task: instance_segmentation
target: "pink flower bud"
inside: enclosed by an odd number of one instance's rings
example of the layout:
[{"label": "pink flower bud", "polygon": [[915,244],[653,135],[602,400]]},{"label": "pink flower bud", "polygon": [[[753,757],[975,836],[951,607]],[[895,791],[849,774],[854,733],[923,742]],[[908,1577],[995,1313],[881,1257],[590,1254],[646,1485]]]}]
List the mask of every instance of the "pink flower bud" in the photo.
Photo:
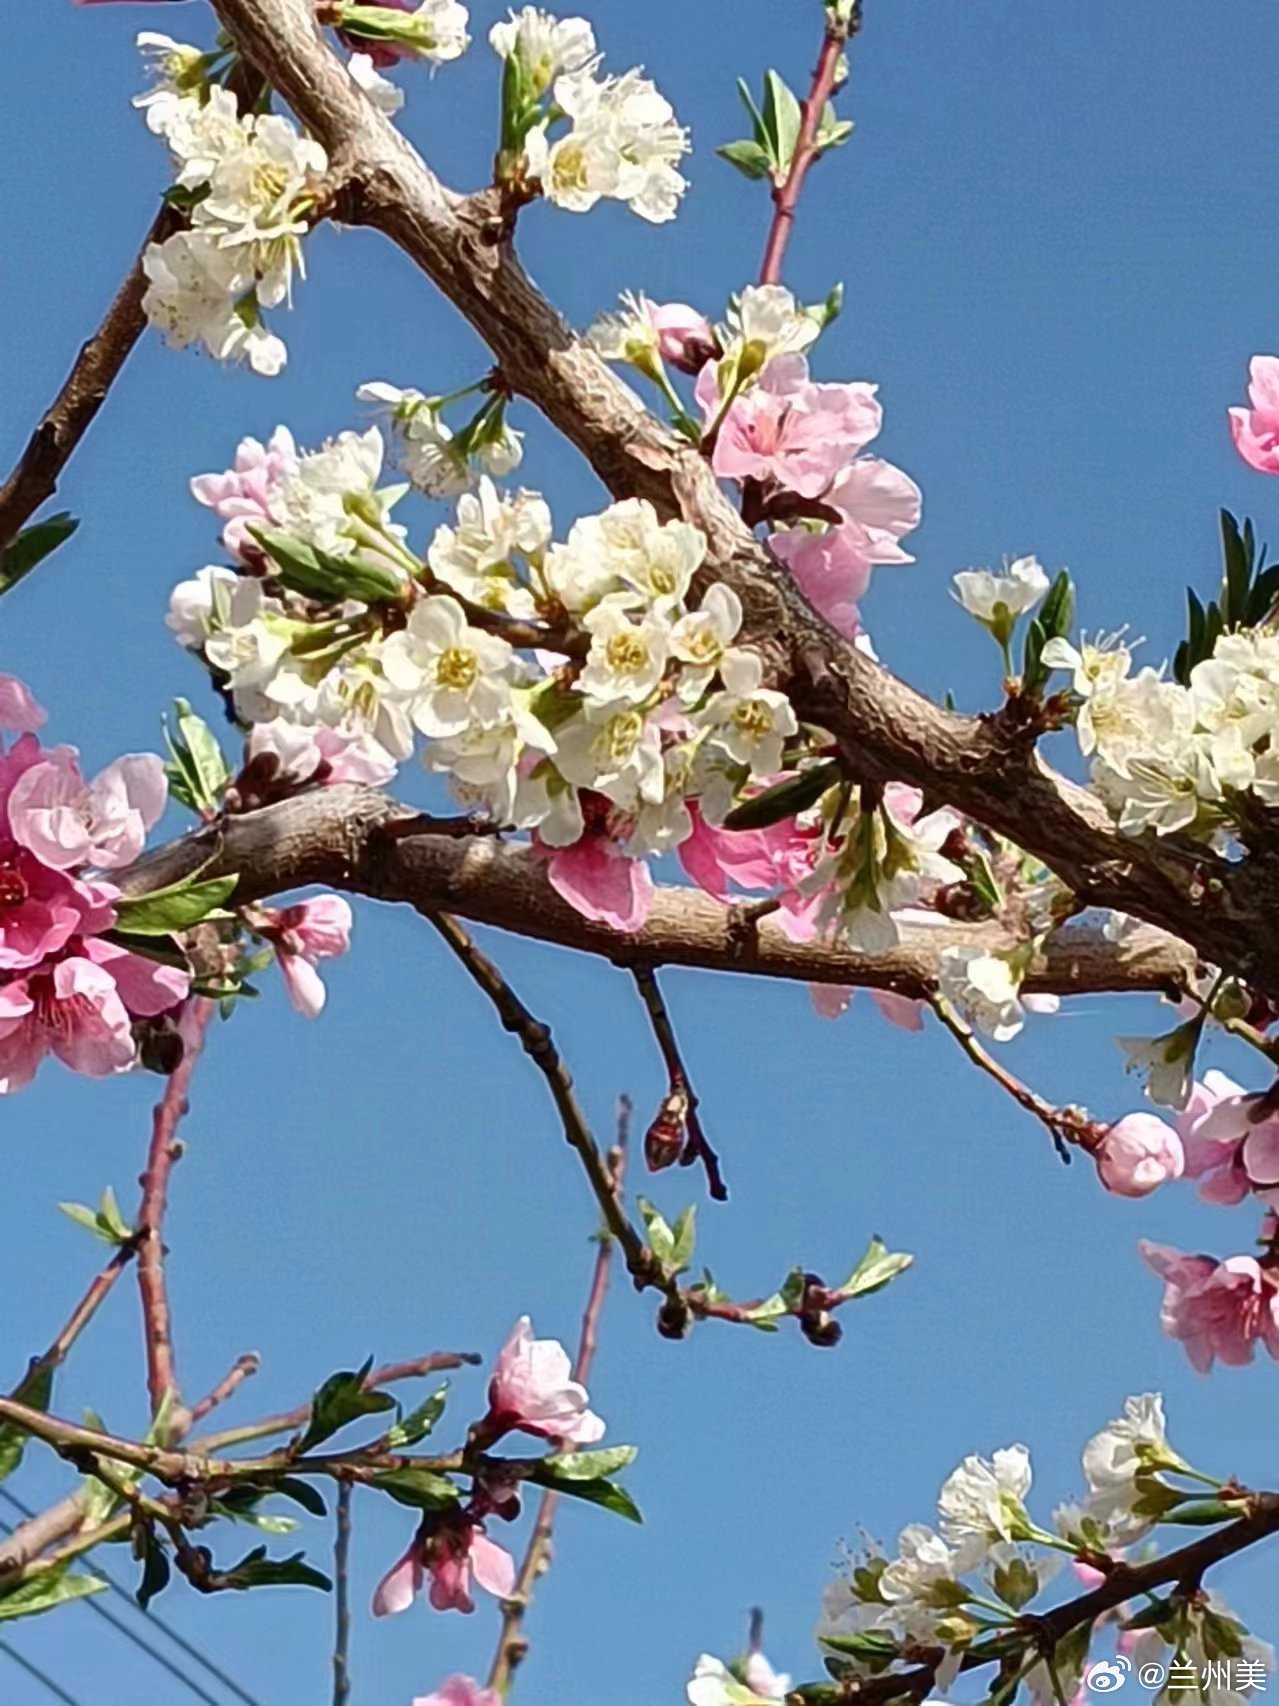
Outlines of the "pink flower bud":
[{"label": "pink flower bud", "polygon": [[462,1675],[455,1675],[446,1679],[434,1693],[426,1697],[416,1697],[411,1706],[501,1706],[500,1696],[494,1691],[484,1688],[472,1678]]},{"label": "pink flower bud", "polygon": [[1168,1180],[1181,1177],[1185,1164],[1182,1143],[1176,1132],[1156,1115],[1137,1112],[1125,1116],[1108,1129],[1095,1157],[1101,1182],[1111,1193],[1135,1198],[1147,1195]]},{"label": "pink flower bud", "polygon": [[1235,446],[1242,458],[1255,470],[1272,474],[1279,473],[1279,357],[1259,355],[1253,357],[1250,366],[1249,407],[1232,407],[1228,412]]},{"label": "pink flower bud", "polygon": [[573,1379],[569,1357],[559,1341],[535,1339],[529,1318],[525,1315],[517,1323],[497,1359],[489,1390],[489,1415],[484,1426],[493,1438],[514,1430],[524,1431],[566,1446],[577,1447],[593,1445],[604,1435],[605,1423],[589,1410],[587,1389]]},{"label": "pink flower bud", "polygon": [[709,321],[689,305],[681,303],[649,304],[649,318],[658,336],[659,353],[663,361],[686,373],[695,374],[718,353],[717,339]]}]

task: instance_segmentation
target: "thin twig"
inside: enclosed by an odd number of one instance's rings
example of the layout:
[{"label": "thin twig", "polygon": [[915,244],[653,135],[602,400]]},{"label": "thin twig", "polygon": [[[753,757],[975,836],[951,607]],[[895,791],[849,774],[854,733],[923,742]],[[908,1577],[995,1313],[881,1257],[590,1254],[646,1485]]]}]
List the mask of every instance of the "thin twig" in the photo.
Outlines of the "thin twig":
[{"label": "thin twig", "polygon": [[196,997],[189,1008],[190,1022],[185,1028],[183,1056],[154,1111],[152,1137],[145,1171],[141,1178],[142,1198],[136,1229],[139,1242],[138,1271],[143,1310],[147,1363],[147,1379],[153,1417],[160,1415],[166,1403],[180,1409],[180,1396],[175,1367],[170,1312],[164,1270],[163,1226],[170,1173],[182,1150],[176,1133],[188,1106],[187,1093],[213,1011],[213,1003]]},{"label": "thin twig", "polygon": [[[537,1581],[551,1567],[554,1518],[559,1501],[555,1492],[548,1490],[542,1493],[529,1543],[521,1563],[513,1593],[502,1605],[502,1622],[487,1685],[504,1701],[509,1695],[517,1668],[528,1652],[524,1623]],[[589,1377],[597,1349],[599,1323],[608,1285],[615,1239],[605,1226],[598,1234],[592,1281],[583,1315],[573,1378],[584,1386]],[[616,1139],[608,1158],[615,1196],[621,1200],[632,1107],[629,1097],[621,1096],[618,1101]]]},{"label": "thin twig", "polygon": [[861,0],[855,0],[848,21],[837,18],[834,6],[827,8],[826,32],[808,96],[802,107],[801,126],[785,182],[773,190],[774,212],[760,273],[760,284],[777,284],[780,280],[783,257],[793,228],[796,209],[807,172],[819,154],[816,138],[823,113],[836,88],[841,59],[850,38],[857,33],[861,23]]},{"label": "thin twig", "polygon": [[349,1589],[349,1555],[350,1551],[352,1487],[349,1482],[339,1483],[336,1504],[336,1533],[334,1550],[335,1644],[332,1661],[333,1671],[332,1706],[346,1706],[351,1692],[349,1658],[351,1623]]},{"label": "thin twig", "polygon": [[1024,1109],[1036,1117],[1050,1133],[1063,1160],[1070,1159],[1065,1145],[1074,1144],[1093,1154],[1103,1140],[1107,1127],[1090,1118],[1079,1108],[1055,1106],[1031,1090],[1004,1067],[979,1043],[973,1031],[940,993],[935,992],[927,998],[939,1020],[956,1040],[970,1060],[995,1081]]},{"label": "thin twig", "polygon": [[261,1365],[260,1356],[254,1351],[240,1356],[222,1379],[207,1395],[191,1408],[188,1427],[193,1427],[216,1408],[228,1400],[245,1381],[258,1373]]},{"label": "thin twig", "polygon": [[[237,1427],[206,1435],[191,1442],[192,1451],[211,1453],[278,1434],[294,1431],[305,1424],[310,1415],[311,1405],[309,1401],[291,1410]],[[436,1352],[420,1358],[387,1365],[372,1371],[364,1382],[366,1390],[378,1389],[401,1381],[423,1377],[436,1372],[453,1370],[465,1366],[477,1366],[484,1360],[476,1353],[440,1353]]]},{"label": "thin twig", "polygon": [[30,1363],[22,1384],[26,1384],[43,1370],[56,1370],[64,1361],[72,1346],[89,1324],[122,1273],[138,1252],[138,1241],[136,1236],[118,1247],[108,1262],[95,1277],[63,1327],[45,1352]]},{"label": "thin twig", "polygon": [[[631,968],[636,987],[645,1006],[667,1071],[669,1092],[654,1124],[659,1128],[675,1127],[686,1140],[682,1145],[681,1164],[686,1166],[702,1162],[711,1198],[726,1201],[729,1194],[722,1175],[718,1156],[706,1137],[699,1115],[699,1100],[684,1064],[672,1022],[652,966],[637,964]],[[657,1158],[649,1156],[646,1144],[646,1155],[652,1168]]]}]

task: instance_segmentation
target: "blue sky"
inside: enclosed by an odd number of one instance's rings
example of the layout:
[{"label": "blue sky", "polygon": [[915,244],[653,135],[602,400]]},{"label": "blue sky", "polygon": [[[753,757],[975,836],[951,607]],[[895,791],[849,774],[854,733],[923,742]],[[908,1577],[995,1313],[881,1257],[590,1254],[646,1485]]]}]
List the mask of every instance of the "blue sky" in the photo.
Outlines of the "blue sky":
[{"label": "blue sky", "polygon": [[[651,1304],[615,1287],[592,1393],[614,1436],[642,1446],[630,1483],[648,1518],[638,1530],[586,1509],[567,1509],[515,1698],[529,1705],[677,1701],[698,1650],[734,1651],[758,1602],[776,1663],[810,1677],[817,1601],[842,1544],[929,1518],[938,1483],[963,1454],[1023,1439],[1034,1453],[1040,1511],[1076,1489],[1078,1445],[1134,1391],[1163,1389],[1180,1449],[1219,1472],[1273,1485],[1274,1365],[1198,1378],[1157,1328],[1158,1287],[1134,1252],[1140,1235],[1225,1254],[1246,1247],[1253,1227],[1174,1188],[1142,1205],[1103,1197],[1086,1164],[1063,1170],[1044,1137],[937,1036],[892,1031],[863,999],[837,1024],[816,1019],[803,990],[679,972],[666,984],[733,1198],[701,1209],[701,1256],[739,1296],[772,1287],[797,1260],[837,1278],[873,1232],[919,1256],[892,1290],[849,1311],[838,1350],[709,1325],[680,1345],[654,1335]],[[843,278],[847,306],[816,357],[821,377],[877,380],[887,415],[882,446],[925,490],[916,567],[880,571],[865,612],[882,656],[920,685],[976,708],[994,692],[994,655],[946,596],[953,571],[1028,550],[1075,571],[1087,627],[1135,626],[1156,662],[1176,644],[1186,580],[1212,587],[1221,503],[1274,532],[1275,493],[1233,457],[1224,423],[1253,351],[1274,349],[1279,243],[1270,152],[1256,144],[1255,71],[1279,50],[1279,14],[1256,3],[1206,13],[1188,0],[1078,0],[1066,8],[998,0],[870,0],[843,109],[858,122],[853,142],[812,176],[787,276],[810,299]],[[594,1214],[538,1081],[420,921],[367,905],[318,1024],[294,1016],[278,986],[216,1033],[198,1079],[168,1228],[180,1374],[195,1395],[251,1347],[265,1363],[226,1421],[296,1404],[333,1368],[453,1346],[492,1354],[518,1314],[571,1341],[587,1284]],[[285,324],[290,369],[269,382],[143,343],[68,475],[61,499],[85,519],[77,539],[3,605],[3,668],[23,674],[52,711],[49,737],[79,743],[90,767],[155,744],[167,701],[203,687],[161,622],[170,585],[217,555],[214,528],[185,492],[191,474],[226,466],[238,438],[286,421],[306,444],[360,419],[353,388],[374,376],[443,392],[483,371],[475,338],[404,260],[371,234],[323,231],[307,246],[310,276]],[[137,26],[211,40],[208,10],[42,3],[39,29],[9,32],[0,72],[9,164],[0,270],[0,460],[8,466],[124,272],[165,181],[163,153],[131,111]],[[676,224],[656,230],[611,206],[585,220],[536,206],[521,223],[527,265],[579,325],[630,285],[716,311],[759,266],[766,197],[712,156],[743,130],[732,81],[773,64],[800,84],[821,32],[817,0],[602,1],[591,13],[613,68],[644,62],[695,132],[694,187]],[[51,1069],[0,1114],[7,1157],[0,1354],[7,1383],[59,1325],[97,1255],[53,1204],[115,1188],[130,1203],[157,1080],[92,1084]],[[625,977],[556,950],[495,940],[509,977],[554,1028],[601,1130],[621,1089],[647,1110],[662,1088],[653,1048]],[[489,1660],[497,1619],[413,1613],[375,1626],[362,1612],[375,1579],[407,1541],[411,1519],[367,1499],[356,1509],[354,1702],[391,1706]],[[180,1584],[157,1607],[271,1706],[326,1699],[331,1605],[300,1588],[199,1600]],[[1011,1058],[1044,1093],[1114,1115],[1135,1104],[1112,1035],[1160,1025],[1154,1001],[1082,1003],[1032,1027]],[[492,153],[497,74],[483,38],[497,8],[474,6],[475,48],[435,78],[409,71],[405,127],[454,184],[478,184]],[[82,1608],[0,1632],[94,1706],[189,1698]],[[137,1433],[146,1420],[135,1294],[122,1285],[64,1373],[55,1406]],[[602,500],[589,471],[524,409],[527,482],[546,490],[561,527]],[[1221,1571],[1219,1588],[1273,1639],[1273,1562],[1259,1557]],[[32,1503],[65,1486],[57,1462],[34,1450],[13,1486]],[[4,1706],[39,1706],[48,1696],[0,1656]],[[688,1174],[665,1175],[650,1193],[673,1214],[696,1187]],[[458,1422],[482,1403],[478,1370],[455,1383]],[[319,1558],[330,1535],[310,1523],[302,1538]]]}]

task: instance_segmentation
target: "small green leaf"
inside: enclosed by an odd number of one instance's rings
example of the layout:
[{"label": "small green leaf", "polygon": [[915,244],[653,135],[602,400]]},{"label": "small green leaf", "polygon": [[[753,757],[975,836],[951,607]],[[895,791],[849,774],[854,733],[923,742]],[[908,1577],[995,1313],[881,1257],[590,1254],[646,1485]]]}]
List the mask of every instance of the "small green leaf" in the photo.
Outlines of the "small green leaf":
[{"label": "small green leaf", "polygon": [[1245,1506],[1238,1501],[1206,1500],[1179,1506],[1176,1510],[1168,1512],[1159,1519],[1162,1523],[1189,1526],[1206,1526],[1235,1520],[1245,1513]]},{"label": "small green leaf", "polygon": [[675,1245],[675,1236],[667,1220],[647,1198],[638,1196],[636,1203],[646,1229],[649,1245],[660,1262],[669,1263],[673,1256]]},{"label": "small green leaf", "polygon": [[295,1450],[301,1455],[352,1422],[365,1416],[382,1413],[395,1408],[394,1398],[383,1392],[365,1389],[365,1382],[372,1367],[371,1357],[359,1371],[336,1373],[323,1383],[313,1398],[309,1423]]},{"label": "small green leaf", "polygon": [[805,1271],[798,1267],[793,1269],[780,1289],[742,1316],[744,1321],[763,1330],[775,1331],[777,1321],[791,1313],[802,1301],[806,1287]]},{"label": "small green leaf", "polygon": [[900,1273],[913,1264],[914,1258],[912,1254],[889,1252],[881,1240],[875,1237],[850,1277],[839,1290],[849,1299],[869,1294],[882,1288]]},{"label": "small green leaf", "polygon": [[326,1592],[331,1591],[332,1584],[329,1578],[305,1562],[304,1554],[300,1552],[286,1559],[278,1560],[267,1557],[265,1547],[258,1547],[223,1574],[226,1587],[244,1591],[259,1586],[300,1585],[314,1587]]},{"label": "small green leaf", "polygon": [[1039,1581],[1036,1573],[1021,1557],[1014,1557],[1005,1565],[997,1566],[992,1578],[995,1591],[1003,1602],[1015,1611],[1020,1611],[1035,1598],[1039,1590]]},{"label": "small green leaf", "polygon": [[187,929],[207,919],[226,916],[221,910],[223,902],[229,898],[238,883],[237,874],[203,880],[187,879],[163,889],[140,895],[123,895],[114,902],[118,924],[126,932],[144,936],[166,935]]},{"label": "small green leaf", "polygon": [[460,1496],[458,1488],[446,1477],[426,1469],[414,1467],[403,1467],[378,1473],[372,1478],[371,1485],[387,1493],[398,1502],[416,1508],[430,1510],[441,1509],[456,1502]]},{"label": "small green leaf", "polygon": [[680,1215],[673,1230],[673,1241],[670,1259],[671,1264],[677,1273],[683,1273],[690,1265],[695,1248],[696,1232],[696,1205],[689,1205]]},{"label": "small green leaf", "polygon": [[122,1218],[113,1189],[109,1185],[103,1192],[99,1207],[96,1211],[83,1204],[71,1203],[58,1203],[59,1210],[75,1223],[83,1226],[101,1240],[112,1247],[120,1247],[131,1242],[135,1235],[134,1229]]},{"label": "small green leaf", "polygon": [[1166,1598],[1157,1598],[1132,1616],[1123,1620],[1122,1627],[1127,1630],[1159,1627],[1170,1619],[1174,1611],[1172,1601]]},{"label": "small green leaf", "polygon": [[417,1444],[431,1433],[442,1415],[446,1405],[449,1386],[446,1381],[421,1404],[389,1429],[386,1436],[386,1445],[388,1450],[399,1450]]},{"label": "small green leaf", "polygon": [[898,1651],[898,1643],[896,1637],[886,1631],[869,1630],[847,1635],[830,1635],[824,1634],[819,1637],[822,1646],[837,1652],[865,1658],[894,1657]]},{"label": "small green leaf", "polygon": [[530,1479],[539,1485],[602,1507],[635,1523],[642,1523],[643,1518],[631,1497],[623,1488],[606,1479],[588,1479],[564,1478],[556,1474],[553,1466],[555,1459],[545,1459],[532,1471]]},{"label": "small green leaf", "polygon": [[201,816],[211,815],[217,810],[230,775],[229,769],[219,744],[208,724],[193,711],[188,701],[179,697],[174,702],[174,730],[164,729],[172,760],[166,768],[173,796]]},{"label": "small green leaf", "polygon": [[755,103],[751,90],[745,79],[738,77],[736,86],[739,96],[751,120],[755,141],[767,160],[767,149],[769,142],[768,132],[761,114]]},{"label": "small green leaf", "polygon": [[750,180],[761,180],[770,176],[771,162],[766,151],[754,141],[743,139],[723,145],[716,150],[717,154]]},{"label": "small green leaf", "polygon": [[327,1513],[327,1505],[319,1491],[308,1482],[300,1478],[286,1477],[272,1483],[268,1490],[293,1500],[312,1515],[323,1518]]},{"label": "small green leaf", "polygon": [[21,531],[0,557],[0,597],[10,590],[77,530],[79,522],[68,513],[61,512]]},{"label": "small green leaf", "polygon": [[724,819],[723,828],[732,831],[755,830],[765,828],[808,809],[843,778],[838,760],[827,760],[810,766],[796,775],[768,788],[735,806]]},{"label": "small green leaf", "polygon": [[405,580],[389,568],[362,557],[340,558],[277,530],[250,527],[249,532],[272,559],[281,581],[290,589],[324,602],[339,602],[352,598],[371,603],[402,600],[406,586]]},{"label": "small green leaf", "polygon": [[[42,1412],[46,1411],[51,1401],[55,1368],[38,1360],[33,1361],[26,1374],[11,1395],[12,1401]],[[13,1424],[0,1424],[0,1482],[4,1481],[20,1464],[28,1436]]]},{"label": "small green leaf", "polygon": [[628,1467],[638,1457],[638,1448],[629,1444],[554,1455],[542,1461],[560,1480],[591,1480],[607,1478]]},{"label": "small green leaf", "polygon": [[104,1591],[109,1587],[107,1581],[88,1575],[70,1575],[68,1565],[63,1565],[34,1576],[9,1588],[4,1586],[4,1578],[0,1576],[0,1620],[11,1620],[44,1612],[71,1601]]},{"label": "small green leaf", "polygon": [[787,175],[793,162],[802,124],[802,108],[798,99],[778,73],[770,69],[765,75],[763,121],[771,143],[776,176],[782,180]]}]

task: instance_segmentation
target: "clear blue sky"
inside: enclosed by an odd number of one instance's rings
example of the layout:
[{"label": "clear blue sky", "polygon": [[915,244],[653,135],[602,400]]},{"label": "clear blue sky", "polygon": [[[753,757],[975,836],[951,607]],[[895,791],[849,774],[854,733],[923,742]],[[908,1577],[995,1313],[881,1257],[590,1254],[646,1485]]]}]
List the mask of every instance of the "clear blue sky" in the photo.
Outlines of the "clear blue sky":
[{"label": "clear blue sky", "polygon": [[[672,973],[669,992],[734,1197],[702,1208],[702,1256],[739,1295],[771,1286],[798,1260],[837,1277],[873,1231],[918,1253],[917,1268],[887,1293],[849,1311],[838,1350],[710,1326],[678,1346],[654,1335],[651,1304],[615,1288],[592,1392],[615,1437],[643,1447],[630,1482],[649,1519],[640,1531],[585,1509],[566,1510],[516,1698],[527,1705],[676,1702],[698,1650],[734,1651],[752,1603],[767,1608],[769,1652],[781,1667],[816,1675],[809,1634],[838,1544],[930,1517],[937,1485],[963,1453],[1023,1439],[1034,1451],[1041,1511],[1075,1489],[1077,1447],[1133,1390],[1164,1389],[1176,1441],[1193,1460],[1273,1486],[1274,1365],[1199,1379],[1157,1329],[1158,1286],[1134,1252],[1139,1235],[1227,1253],[1246,1247],[1253,1225],[1174,1189],[1143,1205],[1103,1198],[1086,1164],[1063,1170],[1043,1137],[937,1037],[891,1031],[864,1000],[838,1024],[814,1018],[803,990]],[[925,687],[977,706],[993,689],[993,654],[946,596],[952,571],[1027,550],[1075,570],[1089,627],[1132,622],[1159,657],[1177,640],[1185,580],[1213,580],[1217,505],[1248,511],[1273,535],[1277,492],[1233,457],[1224,424],[1252,353],[1277,347],[1275,167],[1256,113],[1258,69],[1276,62],[1279,13],[1257,2],[1207,9],[1188,0],[1076,0],[1068,7],[999,0],[870,0],[844,107],[859,126],[849,147],[815,173],[792,251],[789,281],[812,297],[845,280],[846,310],[818,353],[822,377],[878,380],[888,421],[882,446],[926,492],[917,567],[880,571],[866,613],[885,659]],[[571,1341],[587,1281],[593,1212],[538,1081],[420,922],[368,905],[319,1024],[295,1017],[277,987],[216,1034],[198,1082],[169,1227],[179,1370],[194,1394],[252,1347],[265,1367],[226,1419],[295,1404],[332,1368],[447,1346],[493,1351],[518,1313]],[[406,262],[371,234],[323,232],[309,246],[284,378],[266,382],[144,343],[67,477],[63,498],[85,521],[73,543],[3,605],[3,668],[25,675],[91,766],[156,743],[161,709],[202,684],[161,623],[169,586],[216,555],[214,529],[185,493],[190,474],[225,467],[238,437],[288,422],[304,443],[356,421],[355,384],[373,376],[442,392],[482,370],[475,339]],[[162,152],[130,109],[138,26],[211,39],[207,9],[42,4],[38,25],[8,31],[0,72],[8,166],[0,266],[0,458],[7,467],[128,265],[165,177]],[[772,63],[800,82],[821,30],[817,0],[656,0],[642,7],[601,0],[592,12],[614,68],[643,61],[695,131],[694,188],[677,223],[656,230],[609,206],[584,219],[534,207],[520,230],[529,266],[579,325],[630,285],[716,310],[759,264],[766,199],[711,154],[743,129],[732,80]],[[131,1201],[157,1080],[93,1084],[51,1069],[0,1113],[6,1154],[0,1376],[7,1383],[56,1328],[95,1261],[95,1247],[53,1207],[113,1185]],[[502,964],[558,1035],[601,1128],[620,1089],[651,1106],[660,1074],[625,977],[546,948],[496,941]],[[369,1499],[356,1512],[355,1706],[404,1706],[455,1668],[483,1672],[497,1624],[491,1605],[469,1620],[419,1611],[376,1626],[362,1612],[375,1579],[405,1543],[412,1520]],[[300,1589],[200,1600],[179,1584],[158,1606],[273,1706],[326,1700],[331,1604]],[[1035,1026],[1013,1057],[1045,1093],[1115,1115],[1134,1103],[1112,1035],[1158,1027],[1156,1003],[1083,1005]],[[472,9],[479,46],[435,77],[409,72],[405,126],[454,183],[477,184],[492,151],[497,72],[483,40],[496,8]],[[83,1608],[0,1631],[93,1706],[189,1699]],[[123,1285],[64,1373],[56,1408],[96,1407],[124,1433],[146,1426],[135,1296]],[[547,490],[561,525],[601,500],[589,473],[526,412],[528,481]],[[1274,1559],[1223,1570],[1219,1587],[1273,1639]],[[66,1478],[36,1450],[12,1485],[31,1502],[56,1494]],[[47,1697],[0,1656],[0,1702],[40,1706]],[[690,1175],[669,1174],[651,1192],[672,1213],[690,1196]],[[456,1416],[480,1401],[480,1374],[458,1379]],[[305,1543],[321,1555],[329,1532],[309,1523]]]}]

